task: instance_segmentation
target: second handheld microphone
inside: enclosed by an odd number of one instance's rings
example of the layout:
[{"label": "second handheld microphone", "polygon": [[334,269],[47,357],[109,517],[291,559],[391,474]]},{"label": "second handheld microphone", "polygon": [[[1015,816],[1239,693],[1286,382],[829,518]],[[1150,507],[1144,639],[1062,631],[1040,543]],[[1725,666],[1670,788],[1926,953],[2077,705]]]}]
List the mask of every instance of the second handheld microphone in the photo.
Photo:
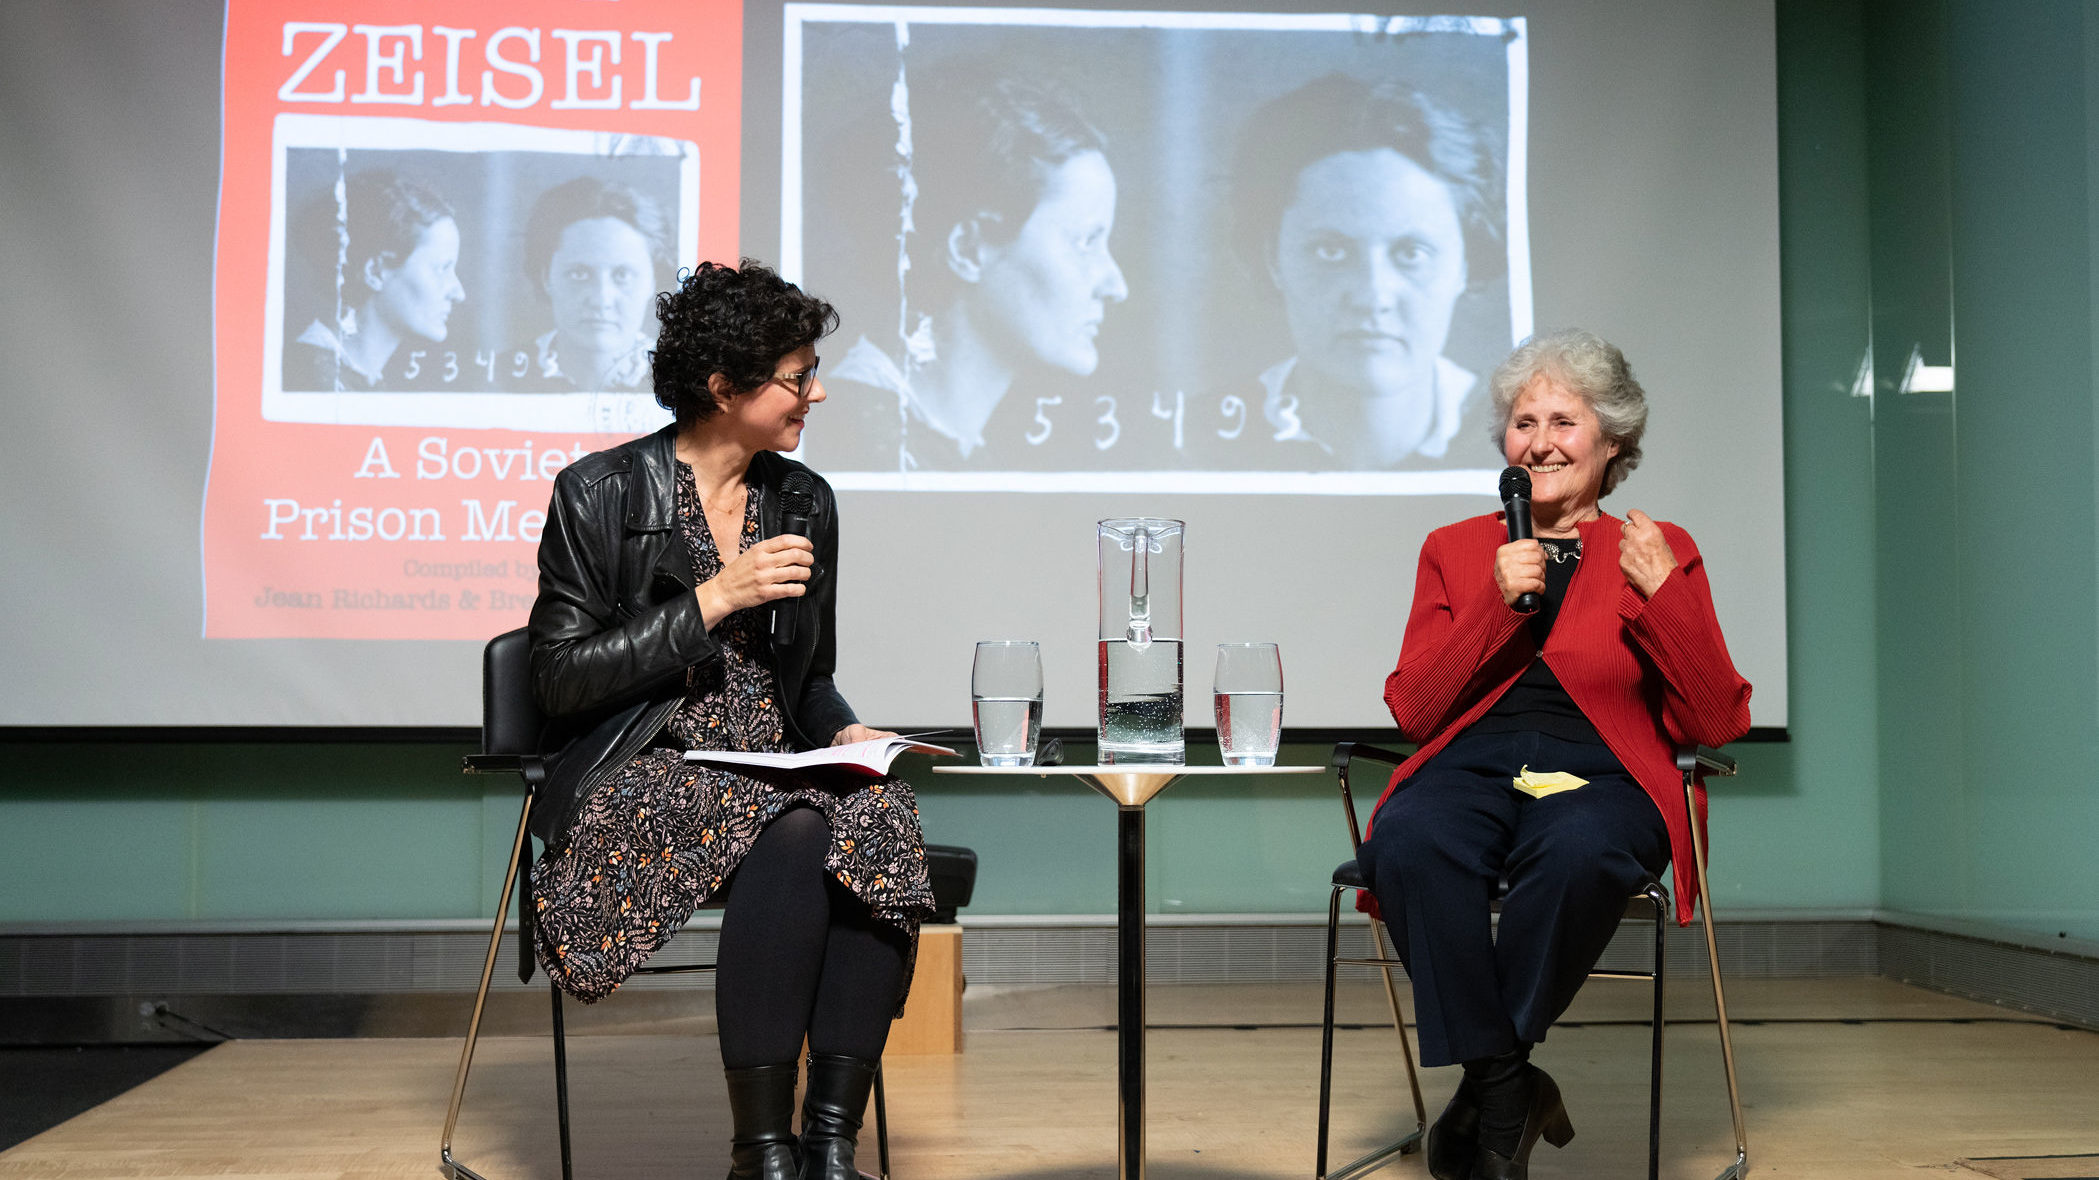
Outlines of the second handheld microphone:
[{"label": "second handheld microphone", "polygon": [[[1503,504],[1509,540],[1513,542],[1532,538],[1533,532],[1530,505],[1532,482],[1527,470],[1520,466],[1508,466],[1502,473],[1499,483],[1499,494]],[[1517,598],[1513,609],[1525,613],[1535,613],[1543,606],[1541,596],[1535,592],[1525,592]]]},{"label": "second handheld microphone", "polygon": [[[815,505],[813,480],[804,471],[791,471],[781,480],[782,535],[808,536]],[[795,599],[789,598],[778,600],[773,609],[773,642],[780,647],[791,646],[794,642],[796,618]]]}]

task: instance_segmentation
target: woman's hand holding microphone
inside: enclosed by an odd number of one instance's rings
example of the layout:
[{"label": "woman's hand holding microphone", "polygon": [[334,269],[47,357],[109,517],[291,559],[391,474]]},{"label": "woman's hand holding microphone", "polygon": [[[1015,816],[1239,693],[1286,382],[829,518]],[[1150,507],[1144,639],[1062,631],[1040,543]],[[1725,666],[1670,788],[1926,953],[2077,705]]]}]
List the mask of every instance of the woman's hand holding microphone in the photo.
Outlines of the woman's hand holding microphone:
[{"label": "woman's hand holding microphone", "polygon": [[805,537],[785,533],[753,544],[725,565],[720,573],[694,589],[705,624],[709,630],[734,611],[806,594],[814,563],[813,543]]},{"label": "woman's hand holding microphone", "polygon": [[[813,543],[804,536],[782,534],[752,545],[727,564],[718,575],[696,587],[695,594],[709,631],[734,611],[806,594],[814,563]],[[855,723],[842,728],[832,737],[832,746],[898,735]]]},{"label": "woman's hand holding microphone", "polygon": [[1495,581],[1505,605],[1514,610],[1519,597],[1529,592],[1542,597],[1546,591],[1546,560],[1542,546],[1536,539],[1527,538],[1502,544],[1497,551],[1494,569]]}]

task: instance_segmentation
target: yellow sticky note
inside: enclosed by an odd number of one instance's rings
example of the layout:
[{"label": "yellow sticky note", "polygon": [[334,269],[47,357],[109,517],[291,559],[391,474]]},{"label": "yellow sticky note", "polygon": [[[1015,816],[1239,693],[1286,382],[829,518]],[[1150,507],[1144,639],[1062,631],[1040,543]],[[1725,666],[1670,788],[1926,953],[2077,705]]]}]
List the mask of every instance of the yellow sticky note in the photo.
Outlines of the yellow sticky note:
[{"label": "yellow sticky note", "polygon": [[1587,784],[1588,780],[1563,772],[1533,772],[1526,765],[1512,781],[1513,788],[1539,798],[1578,788]]}]

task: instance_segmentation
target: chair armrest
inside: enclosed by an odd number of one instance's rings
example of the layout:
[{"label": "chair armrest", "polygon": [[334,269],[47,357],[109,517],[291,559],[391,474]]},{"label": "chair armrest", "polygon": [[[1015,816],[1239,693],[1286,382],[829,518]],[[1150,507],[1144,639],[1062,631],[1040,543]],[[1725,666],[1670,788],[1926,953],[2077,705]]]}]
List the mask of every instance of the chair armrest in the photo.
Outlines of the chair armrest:
[{"label": "chair armrest", "polygon": [[1735,759],[1714,748],[1687,744],[1678,748],[1676,754],[1676,765],[1680,772],[1687,774],[1696,774],[1706,777],[1730,777],[1738,773]]},{"label": "chair armrest", "polygon": [[536,754],[482,754],[466,755],[462,760],[462,772],[468,774],[514,774],[520,776],[531,789],[535,790],[546,781],[546,769],[543,757]]},{"label": "chair armrest", "polygon": [[1396,768],[1404,763],[1409,756],[1389,749],[1361,742],[1344,741],[1336,744],[1330,756],[1330,767],[1336,774],[1352,849],[1359,847],[1362,841],[1362,829],[1356,813],[1349,777],[1354,765],[1358,759],[1388,764]]},{"label": "chair armrest", "polygon": [[1336,744],[1330,757],[1330,768],[1339,773],[1346,773],[1356,759],[1361,758],[1377,761],[1396,767],[1404,763],[1411,756],[1367,743],[1344,741]]}]

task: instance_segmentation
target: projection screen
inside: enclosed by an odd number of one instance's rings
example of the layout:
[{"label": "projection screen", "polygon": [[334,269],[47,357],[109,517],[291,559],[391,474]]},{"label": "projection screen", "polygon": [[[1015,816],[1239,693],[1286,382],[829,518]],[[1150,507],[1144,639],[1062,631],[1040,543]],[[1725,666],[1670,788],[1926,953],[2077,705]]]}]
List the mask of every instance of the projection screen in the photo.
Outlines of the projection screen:
[{"label": "projection screen", "polygon": [[[1095,520],[1140,514],[1186,520],[1187,722],[1206,727],[1214,644],[1274,640],[1283,648],[1287,728],[1384,728],[1381,686],[1398,653],[1420,539],[1434,526],[1492,510],[1501,458],[1485,393],[1493,365],[1530,332],[1584,326],[1623,346],[1652,404],[1643,462],[1604,506],[1678,521],[1698,539],[1758,726],[1786,724],[1774,55],[1770,3],[1546,2],[1445,13],[873,5],[441,0],[407,10],[369,0],[12,5],[5,13],[0,235],[26,278],[0,294],[15,461],[3,468],[10,578],[0,724],[27,726],[459,726],[478,722],[479,643],[525,619],[549,480],[567,462],[668,422],[649,391],[650,295],[701,258],[759,257],[838,306],[844,325],[819,347],[826,393],[800,452],[841,494],[840,684],[866,721],[966,728],[973,641],[1009,637],[1043,644],[1049,726],[1090,727],[1095,715]],[[594,256],[574,258],[576,223],[607,228]]]}]

